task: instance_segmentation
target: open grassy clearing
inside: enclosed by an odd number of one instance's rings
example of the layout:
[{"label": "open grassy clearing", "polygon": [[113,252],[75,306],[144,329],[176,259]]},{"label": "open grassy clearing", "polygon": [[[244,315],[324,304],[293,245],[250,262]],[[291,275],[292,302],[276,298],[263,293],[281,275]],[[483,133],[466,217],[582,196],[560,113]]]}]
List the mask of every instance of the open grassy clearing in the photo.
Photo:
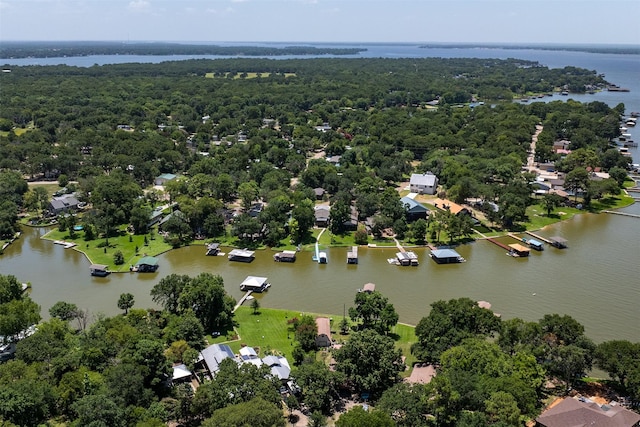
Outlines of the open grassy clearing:
[{"label": "open grassy clearing", "polygon": [[[69,231],[62,232],[56,228],[42,237],[51,240],[62,240],[77,243],[75,249],[84,253],[91,263],[108,265],[111,271],[129,271],[129,266],[134,264],[142,257],[146,255],[155,256],[172,249],[170,245],[164,242],[164,240],[161,236],[153,235],[131,235],[121,230],[118,236],[110,236],[108,240],[109,245],[105,247],[106,239],[102,238],[96,239],[89,241],[84,241],[84,231],[76,231],[73,238]],[[124,257],[125,262],[121,265],[114,265],[114,255],[116,251],[121,251]]]},{"label": "open grassy clearing", "polygon": [[[292,351],[295,344],[293,331],[287,322],[294,318],[304,315],[310,315],[314,317],[329,317],[332,321],[332,337],[335,342],[342,343],[348,340],[349,334],[341,335],[339,329],[343,316],[326,314],[310,313],[291,310],[260,308],[255,315],[249,301],[235,312],[235,319],[238,325],[234,331],[229,331],[216,338],[208,337],[209,343],[220,343],[227,342],[234,352],[238,351],[243,344],[254,347],[262,357],[273,352],[283,355],[292,361]],[[391,330],[390,335],[396,342],[396,347],[401,349],[406,359],[407,366],[411,366],[415,359],[410,352],[410,347],[417,340],[414,327],[406,324],[398,324]]]}]

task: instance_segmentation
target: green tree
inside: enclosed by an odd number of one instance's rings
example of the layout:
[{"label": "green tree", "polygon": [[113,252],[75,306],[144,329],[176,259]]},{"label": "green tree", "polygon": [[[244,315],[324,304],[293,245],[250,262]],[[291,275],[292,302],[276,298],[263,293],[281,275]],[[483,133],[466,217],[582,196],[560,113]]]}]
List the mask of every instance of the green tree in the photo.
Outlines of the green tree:
[{"label": "green tree", "polygon": [[113,257],[113,261],[115,265],[121,265],[125,262],[123,253],[119,250],[116,250],[114,253]]},{"label": "green tree", "polygon": [[41,320],[40,311],[40,306],[34,302],[28,297],[24,297],[21,299],[16,299],[0,305],[0,335],[6,337],[14,337],[31,326],[36,324]]},{"label": "green tree", "polygon": [[392,304],[388,302],[388,298],[377,291],[371,292],[357,292],[354,302],[355,306],[349,308],[349,315],[353,322],[362,321],[362,328],[374,328],[380,333],[387,333],[391,328],[397,324],[399,318]]},{"label": "green tree", "polygon": [[309,315],[304,315],[297,320],[294,324],[295,339],[297,340],[301,347],[306,352],[318,349],[317,348],[315,340],[317,336],[318,332],[317,326],[314,318]]},{"label": "green tree", "polygon": [[202,273],[192,279],[188,285],[181,292],[178,299],[178,311],[192,310],[207,332],[216,331],[221,331],[231,326],[233,315],[233,308],[235,304],[235,299],[227,294],[224,288],[224,283],[221,276],[208,273]]},{"label": "green tree", "polygon": [[338,389],[345,377],[341,373],[330,370],[326,364],[315,361],[308,363],[303,363],[295,370],[294,375],[297,385],[301,387],[302,391],[302,402],[312,411],[321,411],[322,413],[329,414],[334,404],[340,400]]},{"label": "green tree", "polygon": [[60,319],[64,321],[68,321],[76,318],[78,312],[78,308],[76,304],[63,301],[58,301],[49,309],[49,313],[51,317],[55,317]]},{"label": "green tree", "polygon": [[562,197],[557,194],[553,193],[546,193],[541,200],[541,204],[547,213],[547,216],[550,216],[552,211],[558,207],[562,205],[562,201],[563,201]]},{"label": "green tree", "polygon": [[254,315],[255,315],[259,314],[260,304],[258,300],[254,298],[251,303],[251,307],[253,311]]},{"label": "green tree", "polygon": [[395,424],[392,418],[384,412],[376,410],[370,411],[365,411],[362,406],[356,406],[351,409],[340,416],[336,423],[336,427],[393,427]]},{"label": "green tree", "polygon": [[391,416],[396,426],[403,427],[416,427],[428,425],[425,415],[428,411],[427,405],[425,399],[426,393],[425,386],[421,384],[410,384],[403,382],[393,386],[384,392],[376,405],[376,409],[386,413]]},{"label": "green tree", "polygon": [[595,355],[596,363],[598,367],[606,372],[613,378],[617,380],[623,387],[627,387],[628,378],[634,371],[640,371],[640,343],[634,343],[624,340],[614,340],[604,342],[598,345]]},{"label": "green tree", "polygon": [[346,344],[335,352],[336,370],[345,374],[348,380],[352,382],[357,392],[369,392],[373,398],[378,396],[385,390],[400,381],[400,372],[404,371],[405,366],[402,360],[402,351],[395,349],[393,340],[372,330],[368,329],[360,332],[354,332]]},{"label": "green tree", "polygon": [[20,283],[15,276],[11,275],[4,275],[0,274],[0,304],[4,304],[14,300],[18,300],[22,298],[23,291]]},{"label": "green tree", "polygon": [[502,391],[498,391],[491,394],[491,396],[485,401],[486,411],[492,423],[496,423],[500,422],[508,426],[521,426],[520,417],[520,411],[514,398],[511,394]]},{"label": "green tree", "polygon": [[281,410],[279,407],[260,398],[259,396],[249,401],[232,405],[215,411],[210,418],[206,419],[203,423],[203,427],[234,427],[241,426],[264,427],[284,427],[286,423]]},{"label": "green tree", "polygon": [[130,293],[124,293],[120,295],[120,296],[117,303],[118,308],[124,310],[124,314],[127,315],[130,308],[133,307],[135,301],[134,300],[134,296]]},{"label": "green tree", "polygon": [[151,292],[152,300],[156,303],[160,305],[171,314],[177,314],[179,307],[179,298],[185,288],[191,284],[191,278],[187,275],[180,275],[173,273],[163,278],[152,288]]},{"label": "green tree", "polygon": [[432,362],[437,362],[444,351],[459,344],[465,339],[475,337],[484,337],[492,335],[500,330],[500,319],[490,310],[479,307],[473,300],[466,298],[460,298],[447,301],[437,301],[431,304],[431,310],[428,316],[421,319],[416,328],[418,342],[413,345],[412,352],[421,360]]}]

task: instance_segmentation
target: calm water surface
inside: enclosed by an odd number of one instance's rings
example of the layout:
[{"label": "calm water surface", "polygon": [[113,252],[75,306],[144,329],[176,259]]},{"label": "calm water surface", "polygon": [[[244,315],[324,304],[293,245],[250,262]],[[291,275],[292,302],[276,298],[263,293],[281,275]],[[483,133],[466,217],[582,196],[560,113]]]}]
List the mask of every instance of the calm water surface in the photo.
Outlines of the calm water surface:
[{"label": "calm water surface", "polygon": [[[206,257],[202,246],[184,248],[161,255],[159,272],[152,274],[113,274],[107,278],[91,278],[88,271],[89,262],[82,254],[41,239],[47,230],[27,228],[20,239],[10,246],[0,258],[0,274],[14,274],[20,281],[33,283],[31,297],[42,306],[43,316],[56,301],[65,300],[96,313],[116,314],[118,296],[126,291],[134,294],[137,308],[154,306],[149,293],[154,284],[170,273],[194,275],[204,271],[222,275],[228,292],[238,299],[241,295],[238,285],[248,275],[267,276],[273,287],[266,293],[259,296],[262,306],[341,315],[352,303],[356,290],[368,282],[373,282],[394,304],[402,322],[415,324],[428,313],[429,305],[436,300],[463,297],[491,301],[494,310],[506,318],[518,317],[534,321],[549,313],[569,314],[585,325],[588,335],[598,342],[611,339],[627,339],[640,342],[640,266],[637,249],[640,238],[640,219],[606,214],[585,214],[538,232],[545,237],[560,235],[568,239],[570,248],[562,251],[550,247],[541,253],[533,252],[528,260],[507,257],[504,250],[486,241],[477,241],[457,249],[469,261],[458,265],[436,265],[427,256],[428,250],[417,249],[421,264],[414,268],[388,265],[386,260],[394,255],[395,249],[360,248],[360,265],[346,265],[346,248],[328,249],[329,263],[321,266],[311,261],[311,253],[302,253],[295,264],[274,263],[271,251],[260,251],[252,264],[230,262],[224,257]],[[564,100],[571,98],[585,102],[597,100],[613,106],[624,102],[627,112],[640,110],[640,56],[530,50],[486,49],[420,49],[415,45],[365,45],[369,50],[361,55],[371,57],[510,57],[535,60],[552,68],[572,65],[604,72],[609,81],[631,89],[629,93],[611,92],[555,98]],[[159,62],[193,57],[136,57],[110,56],[98,57],[10,60],[0,58],[0,63],[19,65],[63,63],[80,66],[120,62]],[[624,211],[640,215],[640,204],[635,204]],[[635,163],[640,163],[639,149],[631,149]],[[640,130],[630,129],[634,140],[640,141]]]}]

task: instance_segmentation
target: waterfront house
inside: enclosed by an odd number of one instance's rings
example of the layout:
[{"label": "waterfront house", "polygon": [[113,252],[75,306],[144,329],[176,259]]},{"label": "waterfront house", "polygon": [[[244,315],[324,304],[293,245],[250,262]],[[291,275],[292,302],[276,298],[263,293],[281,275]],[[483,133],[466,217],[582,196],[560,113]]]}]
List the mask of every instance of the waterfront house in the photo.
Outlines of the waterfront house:
[{"label": "waterfront house", "polygon": [[262,366],[263,362],[257,354],[257,353],[253,347],[245,346],[240,348],[239,355],[241,363],[249,363],[253,364],[258,367]]},{"label": "waterfront house", "polygon": [[316,206],[314,210],[315,222],[316,226],[321,227],[327,227],[329,223],[330,215],[330,209],[325,206]]},{"label": "waterfront house", "polygon": [[54,216],[63,213],[68,213],[77,211],[79,206],[79,202],[75,196],[71,194],[72,195],[68,195],[60,197],[56,197],[51,200],[47,209],[49,214]]},{"label": "waterfront house", "polygon": [[405,214],[408,222],[414,221],[421,218],[426,219],[429,213],[429,209],[414,200],[406,196],[401,198],[401,202],[405,209]]},{"label": "waterfront house", "polygon": [[228,345],[224,344],[214,344],[209,346],[200,352],[197,363],[201,364],[208,372],[210,377],[212,377],[219,371],[219,367],[222,361],[227,358],[234,359],[234,353]]},{"label": "waterfront house", "polygon": [[286,358],[281,356],[270,355],[262,358],[262,363],[270,367],[271,373],[272,376],[279,379],[281,381],[286,383],[290,376],[291,370],[289,362]]},{"label": "waterfront house", "polygon": [[317,347],[324,348],[330,347],[332,344],[331,334],[330,319],[325,317],[319,317],[315,319],[318,332],[315,341]]},{"label": "waterfront house", "polygon": [[546,427],[590,426],[599,427],[635,427],[640,426],[640,414],[636,413],[616,404],[600,404],[585,398],[578,399],[569,397],[568,396],[542,413],[536,420],[537,426]]},{"label": "waterfront house", "polygon": [[173,370],[171,383],[174,385],[176,384],[189,383],[191,380],[193,375],[191,371],[187,368],[185,364],[180,364],[172,367],[172,371]]},{"label": "waterfront house", "polygon": [[432,172],[428,172],[423,174],[412,174],[410,178],[410,191],[414,193],[423,194],[427,194],[432,195],[436,193],[438,183],[438,179]]}]

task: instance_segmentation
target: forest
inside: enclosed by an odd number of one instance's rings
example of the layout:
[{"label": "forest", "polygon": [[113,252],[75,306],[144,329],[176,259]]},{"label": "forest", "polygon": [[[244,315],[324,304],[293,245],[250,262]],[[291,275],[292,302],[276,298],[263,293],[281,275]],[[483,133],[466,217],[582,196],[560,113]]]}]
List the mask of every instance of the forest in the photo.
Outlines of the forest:
[{"label": "forest", "polygon": [[[45,179],[77,182],[78,197],[95,208],[84,220],[103,231],[105,224],[135,224],[136,233],[147,233],[145,221],[159,196],[148,190],[159,173],[179,174],[180,178],[165,187],[186,217],[173,228],[180,241],[198,235],[213,239],[229,232],[247,246],[292,241],[295,245],[308,238],[313,219],[313,188],[324,188],[332,201],[333,232],[342,233],[352,205],[360,222],[370,217],[374,236],[391,227],[399,235],[410,232],[395,186],[414,172],[434,172],[449,198],[459,202],[472,197],[500,205],[500,214],[486,208],[493,224],[509,228],[526,218],[526,207],[531,204],[530,177],[520,174],[536,124],[544,125],[536,155],[539,162],[557,162],[558,170],[573,174],[572,186],[586,194],[585,202],[618,192],[629,161],[610,144],[619,133],[618,121],[625,105],[610,108],[603,103],[553,102],[516,103],[513,98],[562,90],[578,93],[605,88],[608,83],[593,71],[574,68],[550,69],[529,61],[484,59],[324,59],[300,60],[234,59],[179,61],[156,64],[125,64],[88,67],[50,66],[15,67],[0,75],[3,91],[0,100],[0,168],[32,180]],[[587,167],[597,166],[621,178],[596,184],[583,175]],[[1,234],[9,237],[16,229],[8,226],[23,206],[19,200],[7,208],[8,217]],[[554,141],[570,139],[573,154],[563,159],[551,149]],[[226,208],[235,200],[241,201],[242,211],[230,231]],[[442,224],[435,228],[451,228],[455,239],[470,234],[469,224]],[[257,201],[267,206],[257,219],[247,213]],[[421,222],[416,240],[424,241]],[[38,206],[38,198],[31,194],[27,199]],[[290,212],[296,224],[285,225]]]},{"label": "forest", "polygon": [[67,57],[97,55],[208,55],[231,56],[270,56],[293,55],[354,55],[366,49],[355,48],[323,48],[311,46],[261,47],[247,45],[243,46],[223,46],[203,44],[195,44],[156,42],[104,42],[100,41],[74,42],[57,41],[53,42],[14,42],[4,42],[0,48],[0,58],[22,58],[33,57],[37,58],[56,57]]}]

